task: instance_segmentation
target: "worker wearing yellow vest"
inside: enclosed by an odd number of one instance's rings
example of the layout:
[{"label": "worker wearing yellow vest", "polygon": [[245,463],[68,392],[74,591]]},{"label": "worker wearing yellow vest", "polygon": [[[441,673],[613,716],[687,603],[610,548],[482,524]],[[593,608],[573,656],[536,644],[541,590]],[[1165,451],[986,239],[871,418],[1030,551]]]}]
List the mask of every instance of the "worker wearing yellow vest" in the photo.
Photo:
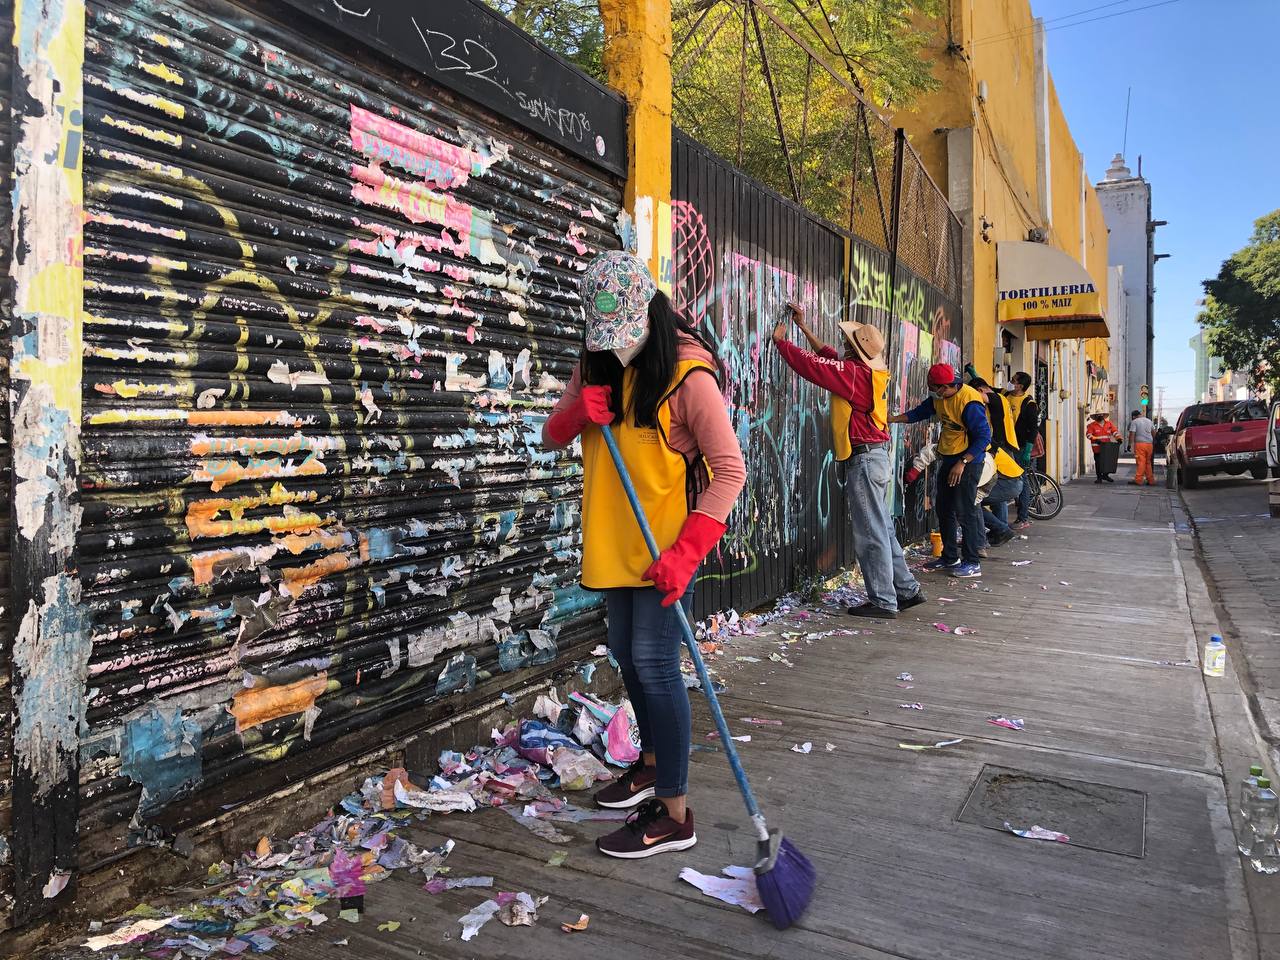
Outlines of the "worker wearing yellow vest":
[{"label": "worker wearing yellow vest", "polygon": [[[615,250],[591,261],[579,284],[586,318],[585,350],[569,384],[543,428],[543,444],[560,449],[583,437],[582,586],[605,593],[608,645],[617,662],[637,721],[642,755],[622,777],[596,794],[598,805],[637,811],[624,826],[596,841],[600,852],[632,860],[695,845],[693,815],[686,803],[691,718],[689,700],[680,669],[682,637],[675,602],[691,609],[695,571],[726,531],[726,519],[746,479],[743,458],[721,394],[721,367],[706,338],[678,315],[639,259]],[[660,550],[659,560],[652,561],[599,428],[609,423]]]},{"label": "worker wearing yellow vest", "polygon": [[845,475],[852,525],[854,549],[868,594],[867,602],[849,609],[851,615],[895,619],[898,612],[923,603],[927,599],[906,564],[903,551],[897,539],[887,497],[892,471],[888,448],[887,401],[890,376],[883,356],[884,338],[874,326],[846,321],[838,324],[846,340],[843,359],[808,329],[800,307],[789,303],[789,314],[814,349],[813,354],[788,342],[786,322],[777,323],[772,337],[785,362],[805,379],[831,392],[831,423],[836,460],[849,463]]},{"label": "worker wearing yellow vest", "polygon": [[939,480],[935,507],[943,541],[943,552],[940,558],[925,564],[926,569],[945,569],[951,576],[973,578],[982,576],[979,553],[985,538],[980,509],[975,502],[985,455],[991,440],[991,431],[982,394],[964,384],[951,364],[937,363],[930,368],[928,374],[930,396],[910,411],[889,417],[891,423],[913,423],[936,418],[942,427],[938,443],[939,461]]},{"label": "worker wearing yellow vest", "polygon": [[1019,497],[1024,486],[1024,470],[1017,460],[1019,452],[1016,437],[1015,420],[1009,400],[980,378],[970,379],[969,385],[981,394],[987,406],[988,421],[991,427],[992,438],[989,450],[997,469],[997,479],[983,501],[983,519],[991,546],[999,546],[1014,538],[1015,532],[1008,522],[1008,504]]}]

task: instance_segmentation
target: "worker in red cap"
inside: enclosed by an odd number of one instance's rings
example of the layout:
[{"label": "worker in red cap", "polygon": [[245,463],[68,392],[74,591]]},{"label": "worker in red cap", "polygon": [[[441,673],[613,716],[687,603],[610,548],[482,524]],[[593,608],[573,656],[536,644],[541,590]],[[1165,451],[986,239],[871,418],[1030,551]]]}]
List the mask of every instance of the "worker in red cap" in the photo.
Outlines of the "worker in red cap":
[{"label": "worker in red cap", "polygon": [[[991,442],[991,428],[983,395],[963,382],[951,364],[940,363],[932,366],[927,374],[931,395],[911,411],[888,418],[892,423],[914,423],[936,417],[942,427],[938,444],[939,480],[936,508],[943,544],[942,557],[924,565],[926,569],[946,569],[952,576],[974,578],[982,575],[978,551],[984,542],[983,519],[975,501],[986,450]],[[957,526],[963,542],[957,543]]]},{"label": "worker in red cap", "polygon": [[802,308],[788,303],[789,315],[814,349],[812,353],[790,343],[785,319],[777,324],[772,337],[785,362],[803,378],[831,392],[831,425],[836,459],[847,463],[846,486],[851,516],[854,551],[863,576],[868,598],[865,603],[849,608],[850,615],[893,620],[902,611],[925,602],[926,598],[907,564],[896,535],[888,501],[888,490],[892,474],[887,427],[887,400],[890,377],[883,355],[884,337],[873,325],[842,321],[839,326],[845,340],[843,359],[805,325]]}]

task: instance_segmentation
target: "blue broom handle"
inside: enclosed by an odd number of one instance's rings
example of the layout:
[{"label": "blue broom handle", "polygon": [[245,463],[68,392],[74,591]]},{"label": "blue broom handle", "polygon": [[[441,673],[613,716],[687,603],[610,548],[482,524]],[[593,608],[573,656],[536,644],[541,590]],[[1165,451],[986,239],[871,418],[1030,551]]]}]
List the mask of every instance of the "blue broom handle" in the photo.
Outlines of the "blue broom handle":
[{"label": "blue broom handle", "polygon": [[[675,607],[684,637],[704,692],[710,705],[720,739],[749,814],[756,823],[758,831],[762,831],[767,840],[767,829],[744,770],[708,673],[682,602],[677,601]],[[626,467],[609,425],[599,425],[636,519],[653,560],[658,560],[660,553]]]}]

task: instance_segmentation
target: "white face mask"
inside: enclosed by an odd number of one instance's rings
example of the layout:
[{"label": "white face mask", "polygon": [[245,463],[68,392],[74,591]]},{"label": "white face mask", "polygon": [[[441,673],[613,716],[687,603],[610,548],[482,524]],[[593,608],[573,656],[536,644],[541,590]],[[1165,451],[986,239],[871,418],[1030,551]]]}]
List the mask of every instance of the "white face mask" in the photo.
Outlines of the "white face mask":
[{"label": "white face mask", "polygon": [[612,351],[624,368],[630,365],[633,359],[643,350],[648,338],[648,331],[638,343],[626,348],[619,348]]}]

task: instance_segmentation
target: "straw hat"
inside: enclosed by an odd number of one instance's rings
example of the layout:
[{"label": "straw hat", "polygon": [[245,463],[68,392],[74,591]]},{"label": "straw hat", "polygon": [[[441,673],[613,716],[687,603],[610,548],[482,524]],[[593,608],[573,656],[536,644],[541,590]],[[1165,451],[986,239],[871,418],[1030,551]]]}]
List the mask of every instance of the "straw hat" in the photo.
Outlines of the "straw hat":
[{"label": "straw hat", "polygon": [[887,371],[887,364],[883,357],[885,341],[880,331],[872,325],[855,322],[842,322],[837,324],[848,341],[872,369]]}]

